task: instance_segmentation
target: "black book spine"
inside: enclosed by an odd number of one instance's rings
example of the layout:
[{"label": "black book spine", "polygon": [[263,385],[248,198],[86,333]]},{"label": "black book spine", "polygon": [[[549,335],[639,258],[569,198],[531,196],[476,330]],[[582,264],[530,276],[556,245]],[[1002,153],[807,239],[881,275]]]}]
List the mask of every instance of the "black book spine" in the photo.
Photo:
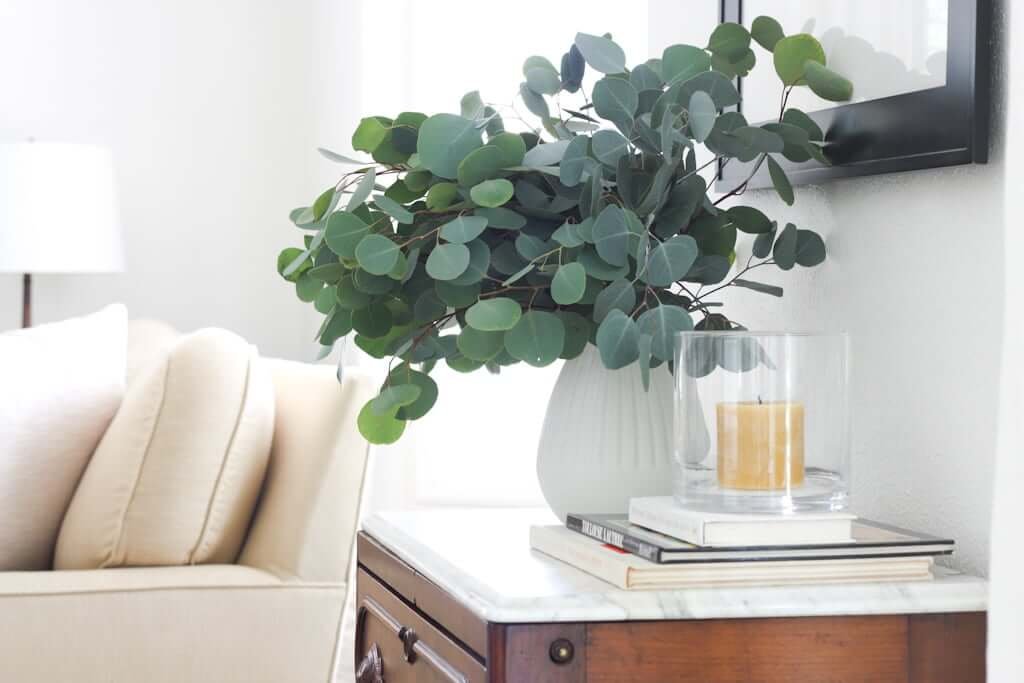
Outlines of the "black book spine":
[{"label": "black book spine", "polygon": [[662,563],[661,548],[595,522],[569,514],[566,521],[567,528],[601,542],[621,549],[655,563]]}]

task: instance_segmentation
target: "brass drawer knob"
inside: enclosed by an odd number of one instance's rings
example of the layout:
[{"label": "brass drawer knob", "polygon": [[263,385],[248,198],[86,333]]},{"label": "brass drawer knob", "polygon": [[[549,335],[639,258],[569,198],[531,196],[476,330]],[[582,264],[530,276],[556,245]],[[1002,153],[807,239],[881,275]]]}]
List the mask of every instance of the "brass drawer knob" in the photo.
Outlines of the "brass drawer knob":
[{"label": "brass drawer knob", "polygon": [[552,662],[559,665],[565,665],[572,661],[574,654],[574,646],[570,640],[563,638],[559,638],[551,642],[549,649],[549,656]]}]

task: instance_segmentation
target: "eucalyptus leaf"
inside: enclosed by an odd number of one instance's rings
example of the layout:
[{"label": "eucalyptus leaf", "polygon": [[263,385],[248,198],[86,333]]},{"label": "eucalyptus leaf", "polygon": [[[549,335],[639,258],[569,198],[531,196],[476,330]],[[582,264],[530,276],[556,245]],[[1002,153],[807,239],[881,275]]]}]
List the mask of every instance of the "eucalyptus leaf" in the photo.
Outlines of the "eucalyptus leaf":
[{"label": "eucalyptus leaf", "polygon": [[510,330],[520,320],[522,313],[519,303],[512,299],[505,297],[495,297],[481,300],[466,311],[466,322],[472,327],[481,331],[492,332]]},{"label": "eucalyptus leaf", "polygon": [[793,188],[785,172],[779,164],[773,158],[769,156],[767,162],[770,176],[774,187],[777,193],[786,204],[791,205],[794,203],[794,193]]},{"label": "eucalyptus leaf", "polygon": [[613,205],[608,205],[595,220],[593,230],[594,244],[598,254],[604,261],[613,266],[625,266],[627,259],[629,240],[629,232],[624,213],[620,207]]},{"label": "eucalyptus leaf", "polygon": [[812,61],[824,66],[826,62],[826,56],[823,48],[818,40],[812,36],[806,33],[789,36],[781,39],[775,44],[773,52],[775,69],[782,82],[788,86],[805,84],[805,66],[808,61]]},{"label": "eucalyptus leaf", "polygon": [[326,225],[325,236],[325,241],[328,247],[339,256],[347,258],[355,258],[356,245],[369,233],[369,226],[355,214],[338,211],[331,214]]},{"label": "eucalyptus leaf", "polygon": [[788,270],[792,269],[796,262],[796,253],[798,240],[797,229],[792,223],[788,223],[779,235],[773,248],[773,258],[777,266],[783,270]]},{"label": "eucalyptus leaf", "polygon": [[691,97],[688,108],[689,114],[689,128],[697,142],[703,142],[712,131],[717,113],[715,103],[705,91],[696,91]]},{"label": "eucalyptus leaf", "polygon": [[785,35],[783,30],[778,21],[771,17],[762,15],[755,18],[751,25],[750,33],[753,39],[765,49],[770,52],[774,51],[776,45]]},{"label": "eucalyptus leaf", "polygon": [[380,195],[374,198],[374,204],[397,221],[406,224],[412,224],[414,220],[414,215],[404,207],[396,201],[386,196]]},{"label": "eucalyptus leaf", "polygon": [[361,268],[374,275],[387,275],[399,260],[399,248],[393,241],[381,235],[371,234],[362,238],[355,250],[355,256]]},{"label": "eucalyptus leaf", "polygon": [[651,351],[654,357],[660,360],[668,362],[673,360],[675,351],[675,335],[679,332],[693,330],[693,322],[688,312],[679,306],[663,304],[645,311],[637,320],[638,329],[643,334],[650,335],[652,339]]},{"label": "eucalyptus leaf", "polygon": [[853,85],[849,80],[816,61],[810,60],[804,64],[804,77],[811,90],[822,99],[835,102],[842,102],[849,101],[853,94]]},{"label": "eucalyptus leaf", "polygon": [[457,177],[459,165],[468,154],[483,145],[480,133],[472,120],[451,114],[437,114],[425,120],[419,128],[417,151],[422,165],[436,175],[444,178],[453,179]]},{"label": "eucalyptus leaf", "polygon": [[476,209],[474,213],[487,219],[489,227],[508,230],[518,230],[525,226],[527,222],[525,217],[518,213],[509,209],[498,207],[490,208],[482,207]]},{"label": "eucalyptus leaf", "polygon": [[597,331],[596,338],[597,346],[604,366],[612,371],[626,366],[636,361],[639,356],[639,331],[633,319],[626,314],[619,310],[613,310],[601,323]]},{"label": "eucalyptus leaf", "polygon": [[357,418],[357,425],[361,435],[371,444],[384,445],[396,442],[401,436],[405,430],[406,422],[395,417],[399,408],[393,408],[384,414],[378,416],[373,408],[373,403],[371,399],[361,410]]},{"label": "eucalyptus leaf", "polygon": [[625,71],[625,53],[615,42],[608,38],[582,33],[577,33],[574,42],[575,46],[589,65],[597,71],[607,74],[617,74]]},{"label": "eucalyptus leaf", "polygon": [[666,287],[672,283],[682,279],[688,272],[700,253],[696,242],[690,235],[677,235],[657,245],[650,253],[644,278],[647,283],[655,286]]},{"label": "eucalyptus leaf", "polygon": [[671,84],[685,81],[711,68],[711,56],[703,49],[689,45],[672,45],[664,50],[661,61],[662,75],[667,84]]},{"label": "eucalyptus leaf", "polygon": [[558,305],[571,305],[579,302],[584,293],[586,284],[586,272],[583,266],[575,262],[560,265],[551,283],[551,296]]},{"label": "eucalyptus leaf", "polygon": [[444,224],[440,229],[440,236],[447,241],[460,244],[464,244],[476,238],[484,231],[488,224],[487,218],[479,216],[460,216]]},{"label": "eucalyptus leaf", "polygon": [[804,267],[812,267],[821,264],[826,259],[826,250],[824,242],[818,233],[808,230],[798,230],[795,252],[795,257],[796,263]]},{"label": "eucalyptus leaf", "polygon": [[784,292],[782,287],[739,278],[733,278],[732,283],[736,286],[748,289],[762,293],[778,297],[782,297]]},{"label": "eucalyptus leaf", "polygon": [[474,203],[481,207],[490,208],[496,208],[508,202],[515,195],[515,189],[511,182],[503,178],[484,181],[472,187],[470,191],[470,197]]},{"label": "eucalyptus leaf", "polygon": [[470,260],[470,251],[464,244],[441,244],[431,251],[426,262],[426,272],[436,280],[453,280],[466,271]]},{"label": "eucalyptus leaf", "polygon": [[507,332],[504,340],[505,348],[511,356],[535,367],[541,367],[551,364],[560,357],[564,346],[565,330],[561,320],[554,314],[544,311],[530,310],[523,315],[511,330]]},{"label": "eucalyptus leaf", "polygon": [[607,286],[599,293],[595,301],[593,311],[593,317],[596,322],[600,323],[614,310],[631,313],[637,303],[635,287],[630,282],[624,279],[618,279]]},{"label": "eucalyptus leaf", "polygon": [[619,158],[628,153],[629,143],[627,139],[618,132],[610,130],[601,130],[594,133],[591,139],[591,145],[595,157],[603,163],[613,167],[617,165]]},{"label": "eucalyptus leaf", "polygon": [[569,141],[557,141],[538,145],[527,151],[523,160],[523,165],[530,167],[546,166],[558,164],[563,158],[570,143]]}]

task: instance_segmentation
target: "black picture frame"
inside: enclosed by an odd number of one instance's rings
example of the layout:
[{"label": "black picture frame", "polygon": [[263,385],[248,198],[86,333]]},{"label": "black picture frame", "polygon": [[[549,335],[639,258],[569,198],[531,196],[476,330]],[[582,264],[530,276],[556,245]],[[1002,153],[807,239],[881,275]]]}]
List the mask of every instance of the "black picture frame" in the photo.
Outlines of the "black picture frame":
[{"label": "black picture frame", "polygon": [[[947,74],[944,86],[878,99],[838,106],[808,113],[825,133],[828,155],[834,165],[826,166],[815,161],[796,163],[777,157],[793,185],[810,184],[838,178],[872,175],[965,164],[986,163],[988,159],[990,103],[991,0],[948,0]],[[727,166],[720,165],[716,188],[727,192],[747,179],[753,166],[732,160]],[[744,23],[743,0],[720,0],[720,21]],[[771,180],[764,166],[749,181],[748,188],[771,187]],[[736,83],[742,95],[742,78]]]}]

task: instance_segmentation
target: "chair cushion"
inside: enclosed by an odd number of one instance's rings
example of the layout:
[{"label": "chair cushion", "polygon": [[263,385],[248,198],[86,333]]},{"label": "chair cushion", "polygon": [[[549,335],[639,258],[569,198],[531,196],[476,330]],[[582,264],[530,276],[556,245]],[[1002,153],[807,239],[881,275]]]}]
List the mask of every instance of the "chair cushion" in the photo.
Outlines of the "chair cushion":
[{"label": "chair cushion", "polygon": [[0,570],[36,570],[49,568],[61,523],[86,464],[117,409],[124,391],[126,310],[123,305],[112,305],[94,314],[28,329],[0,334]]},{"label": "chair cushion", "polygon": [[56,569],[81,569],[126,566],[161,566],[234,562],[242,545],[265,472],[273,433],[274,405],[272,382],[253,348],[238,336],[223,330],[207,329],[180,338],[168,355],[129,387],[121,407],[99,445],[77,489],[60,532],[54,564]]}]

